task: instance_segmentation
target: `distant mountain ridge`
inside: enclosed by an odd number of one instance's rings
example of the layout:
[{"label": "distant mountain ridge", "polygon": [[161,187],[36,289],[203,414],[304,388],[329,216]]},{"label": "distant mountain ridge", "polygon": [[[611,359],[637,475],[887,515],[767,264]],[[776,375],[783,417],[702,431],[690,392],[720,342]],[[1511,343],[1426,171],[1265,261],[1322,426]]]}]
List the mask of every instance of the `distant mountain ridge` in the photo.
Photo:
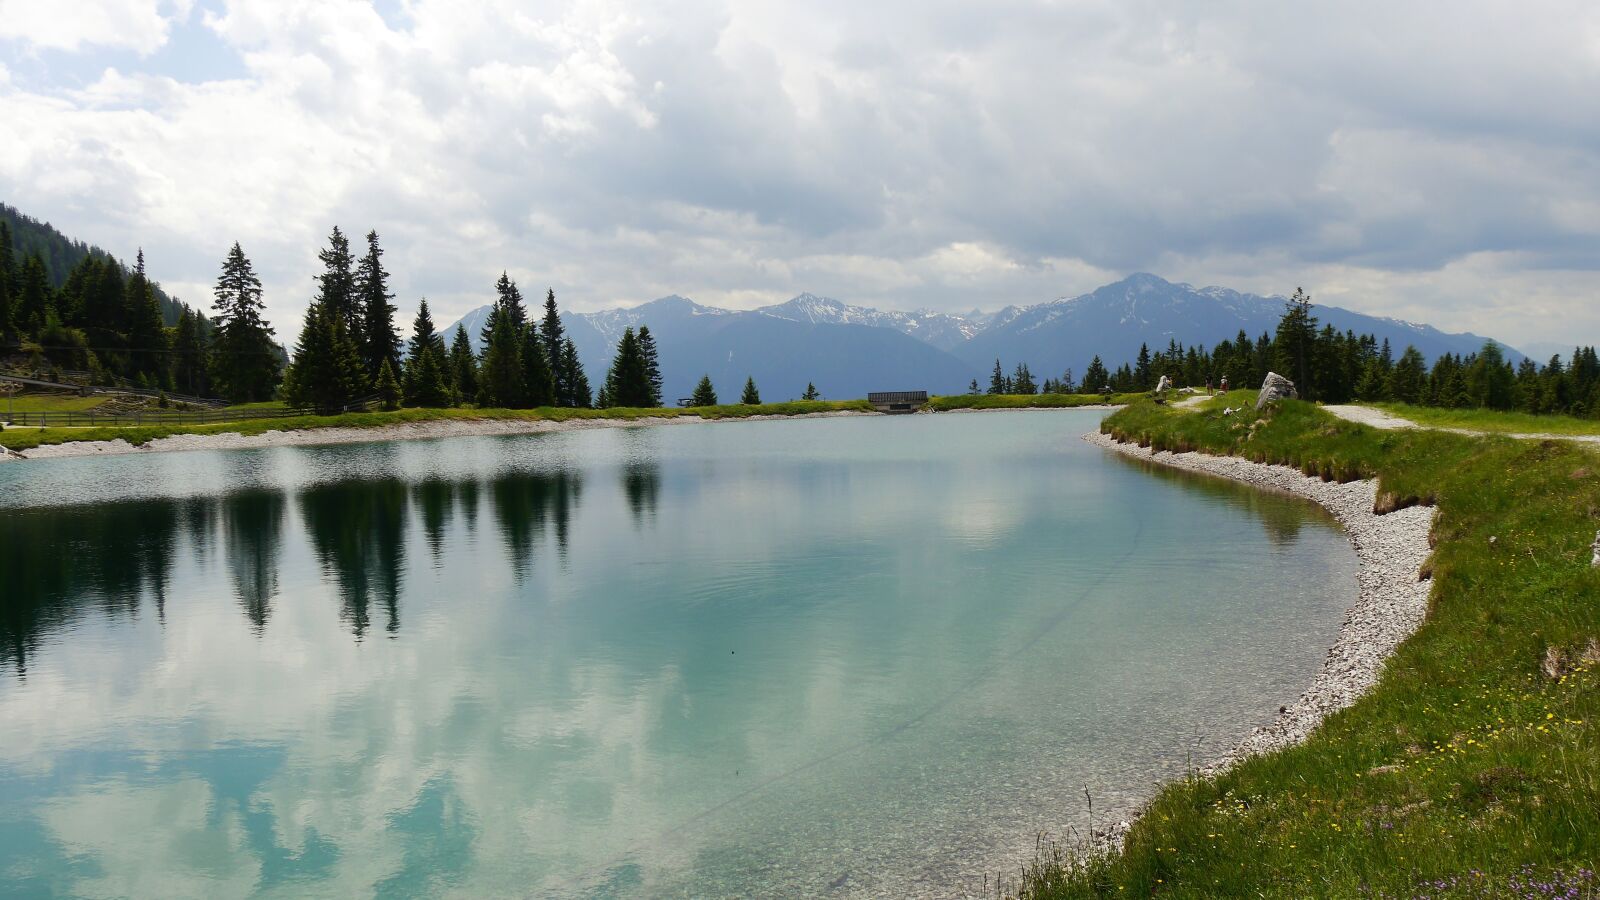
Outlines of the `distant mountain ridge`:
[{"label": "distant mountain ridge", "polygon": [[[996,358],[1008,370],[1025,361],[1037,377],[1055,376],[1070,368],[1078,376],[1096,354],[1110,367],[1134,360],[1141,345],[1163,350],[1170,341],[1211,347],[1244,331],[1252,339],[1275,329],[1286,298],[1261,296],[1219,287],[1197,288],[1141,272],[1086,294],[1028,306],[1009,306],[992,314],[885,311],[804,293],[786,302],[743,312],[711,307],[675,294],[633,307],[563,315],[563,320],[593,381],[603,376],[623,329],[646,323],[659,340],[668,397],[686,396],[700,374],[711,374],[719,392],[729,396],[751,375],[770,400],[796,397],[810,381],[829,397],[863,396],[869,390],[909,388],[943,392],[962,391],[974,377],[984,384]],[[1314,307],[1320,323],[1389,340],[1396,355],[1411,344],[1431,360],[1444,353],[1468,354],[1479,350],[1486,339],[1472,334],[1448,334],[1431,326],[1358,313],[1332,306]],[[489,308],[485,305],[462,317],[475,347]],[[1522,355],[1507,346],[1506,354],[1515,364]]]}]

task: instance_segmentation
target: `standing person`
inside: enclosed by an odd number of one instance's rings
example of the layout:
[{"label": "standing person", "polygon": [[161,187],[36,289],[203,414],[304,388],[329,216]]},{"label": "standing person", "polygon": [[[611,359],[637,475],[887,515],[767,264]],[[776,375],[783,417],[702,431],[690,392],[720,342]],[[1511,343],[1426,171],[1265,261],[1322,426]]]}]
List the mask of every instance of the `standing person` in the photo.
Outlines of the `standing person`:
[{"label": "standing person", "polygon": [[1207,395],[1210,396],[1214,394],[1213,389],[1212,380],[1210,376],[1208,376],[1206,382],[1206,387]]},{"label": "standing person", "polygon": [[1228,378],[1225,374],[1220,381],[1220,388],[1223,393],[1226,393],[1228,390]]}]

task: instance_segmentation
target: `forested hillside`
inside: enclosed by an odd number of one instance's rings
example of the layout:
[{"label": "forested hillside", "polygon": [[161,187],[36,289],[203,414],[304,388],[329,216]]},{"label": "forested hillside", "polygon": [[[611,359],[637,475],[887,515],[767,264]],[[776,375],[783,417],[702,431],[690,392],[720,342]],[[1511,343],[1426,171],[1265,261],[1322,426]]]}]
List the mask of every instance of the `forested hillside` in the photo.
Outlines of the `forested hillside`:
[{"label": "forested hillside", "polygon": [[[0,220],[10,229],[12,251],[15,259],[24,260],[35,255],[40,256],[48,283],[53,289],[61,289],[72,271],[90,256],[116,261],[125,277],[131,273],[130,267],[116,260],[109,252],[66,236],[49,224],[33,218],[4,203],[0,203]],[[177,326],[184,305],[171,297],[156,282],[151,282],[151,290],[157,302],[166,326]]]}]

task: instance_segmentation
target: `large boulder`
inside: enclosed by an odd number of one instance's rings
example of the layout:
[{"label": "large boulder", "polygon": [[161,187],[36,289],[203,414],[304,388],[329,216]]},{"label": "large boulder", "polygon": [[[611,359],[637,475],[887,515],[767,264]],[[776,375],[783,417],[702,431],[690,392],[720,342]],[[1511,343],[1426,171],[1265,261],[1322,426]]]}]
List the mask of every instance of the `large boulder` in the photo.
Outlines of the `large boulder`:
[{"label": "large boulder", "polygon": [[1171,389],[1172,385],[1170,378],[1166,375],[1162,375],[1159,380],[1155,392],[1159,395],[1164,394]]},{"label": "large boulder", "polygon": [[1288,398],[1299,398],[1294,383],[1288,379],[1274,372],[1269,372],[1263,382],[1256,405],[1257,412],[1278,400]]}]

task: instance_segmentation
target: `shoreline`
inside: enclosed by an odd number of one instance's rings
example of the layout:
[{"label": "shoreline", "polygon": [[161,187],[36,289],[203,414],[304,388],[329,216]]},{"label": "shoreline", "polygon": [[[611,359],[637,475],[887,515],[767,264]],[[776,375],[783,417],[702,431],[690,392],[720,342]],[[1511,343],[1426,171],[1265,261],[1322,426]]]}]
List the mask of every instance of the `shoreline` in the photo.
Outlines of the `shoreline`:
[{"label": "shoreline", "polygon": [[[436,419],[431,421],[365,426],[335,426],[284,431],[272,430],[249,436],[234,431],[205,434],[177,434],[134,445],[123,439],[63,442],[14,451],[0,447],[0,462],[189,451],[255,449],[289,446],[322,446],[387,441],[420,440],[460,437],[538,434],[604,428],[788,420],[887,415],[869,410],[831,410],[792,414],[763,414],[709,418],[693,415],[553,420],[543,419]],[[1071,407],[1022,407],[966,408],[936,412],[919,409],[917,415],[990,412],[1112,410],[1122,408],[1116,405],[1095,404]]]},{"label": "shoreline", "polygon": [[[1230,479],[1250,486],[1309,499],[1326,509],[1340,524],[1357,555],[1357,597],[1347,611],[1338,636],[1310,685],[1267,724],[1257,726],[1229,750],[1199,767],[1199,775],[1212,777],[1251,757],[1301,743],[1331,714],[1350,706],[1375,685],[1394,650],[1420,627],[1426,616],[1432,584],[1420,574],[1431,551],[1430,534],[1436,511],[1433,507],[1417,506],[1376,514],[1377,480],[1371,479],[1341,484],[1306,475],[1294,468],[1196,452],[1174,453],[1117,441],[1109,435],[1093,431],[1082,439],[1110,452],[1172,468]],[[1091,844],[1104,848],[1117,848],[1137,812],[1127,821],[1116,823],[1091,837]]]}]

